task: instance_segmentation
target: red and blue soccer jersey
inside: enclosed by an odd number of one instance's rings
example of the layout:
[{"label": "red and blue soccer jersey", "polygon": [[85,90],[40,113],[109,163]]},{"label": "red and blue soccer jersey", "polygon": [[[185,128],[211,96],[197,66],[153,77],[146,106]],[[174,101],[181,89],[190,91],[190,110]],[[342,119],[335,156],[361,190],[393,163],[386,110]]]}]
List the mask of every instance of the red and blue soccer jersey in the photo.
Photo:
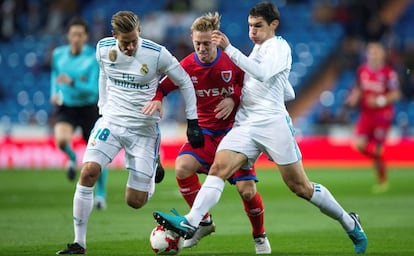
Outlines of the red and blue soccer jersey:
[{"label": "red and blue soccer jersey", "polygon": [[[180,150],[179,155],[184,154],[190,154],[196,158],[204,167],[199,171],[203,173],[208,173],[210,166],[213,162],[215,153],[218,145],[224,136],[233,126],[235,114],[239,105],[244,76],[244,72],[230,60],[227,54],[219,49],[217,49],[217,57],[213,62],[208,64],[200,62],[197,56],[194,52],[183,59],[180,63],[185,70],[189,75],[193,83],[197,99],[197,108],[199,125],[202,129],[204,136],[204,147],[193,149],[189,143],[184,144]],[[236,104],[232,113],[226,120],[216,118],[215,107],[226,97],[231,97]],[[165,78],[160,84],[157,94],[154,98],[160,100],[170,92],[178,88],[169,78]],[[228,180],[233,184],[238,180],[256,180],[255,168],[249,170],[245,171],[238,171]]]},{"label": "red and blue soccer jersey", "polygon": [[[214,132],[219,132],[227,130],[232,127],[236,110],[240,101],[241,88],[243,81],[244,74],[242,70],[235,65],[230,59],[226,53],[218,49],[216,59],[211,63],[207,64],[200,62],[197,56],[194,52],[183,59],[180,63],[189,75],[193,83],[197,99],[198,120],[201,127]],[[225,120],[216,119],[214,110],[221,100],[226,97],[232,97],[236,104],[232,114]],[[177,88],[169,78],[167,78],[161,82],[159,87],[164,95],[157,94],[156,98],[159,99]]]},{"label": "red and blue soccer jersey", "polygon": [[371,107],[368,103],[370,99],[379,97],[380,96],[385,96],[388,92],[399,89],[399,83],[397,74],[390,66],[385,65],[378,69],[374,70],[364,63],[358,68],[357,75],[357,84],[361,91],[361,111],[360,118],[357,124],[356,130],[357,134],[367,136],[369,140],[372,140],[379,143],[383,143],[386,135],[393,120],[394,110],[392,103],[389,103],[382,107]]}]

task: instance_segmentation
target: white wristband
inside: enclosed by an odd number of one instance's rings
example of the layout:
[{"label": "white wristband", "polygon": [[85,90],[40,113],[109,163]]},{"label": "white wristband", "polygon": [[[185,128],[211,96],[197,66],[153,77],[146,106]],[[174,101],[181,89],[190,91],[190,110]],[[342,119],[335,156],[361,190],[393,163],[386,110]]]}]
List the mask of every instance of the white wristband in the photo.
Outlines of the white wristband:
[{"label": "white wristband", "polygon": [[383,107],[387,104],[387,100],[385,96],[381,95],[382,96],[378,96],[376,99],[376,103],[378,107]]}]

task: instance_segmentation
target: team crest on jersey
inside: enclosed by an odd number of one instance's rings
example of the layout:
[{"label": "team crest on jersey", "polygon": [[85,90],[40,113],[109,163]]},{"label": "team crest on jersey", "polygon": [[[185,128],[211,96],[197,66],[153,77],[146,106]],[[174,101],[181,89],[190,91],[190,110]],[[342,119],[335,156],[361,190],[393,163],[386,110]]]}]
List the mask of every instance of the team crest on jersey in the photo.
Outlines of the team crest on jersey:
[{"label": "team crest on jersey", "polygon": [[232,76],[232,71],[230,70],[226,70],[228,71],[221,71],[221,76],[224,82],[225,81],[227,83],[231,80]]},{"label": "team crest on jersey", "polygon": [[115,62],[117,58],[117,54],[116,50],[110,50],[109,55],[109,57],[110,61]]},{"label": "team crest on jersey", "polygon": [[95,146],[96,144],[96,140],[92,140],[90,143],[91,146]]},{"label": "team crest on jersey", "polygon": [[148,65],[146,64],[142,64],[140,71],[142,74],[147,74],[149,71]]}]

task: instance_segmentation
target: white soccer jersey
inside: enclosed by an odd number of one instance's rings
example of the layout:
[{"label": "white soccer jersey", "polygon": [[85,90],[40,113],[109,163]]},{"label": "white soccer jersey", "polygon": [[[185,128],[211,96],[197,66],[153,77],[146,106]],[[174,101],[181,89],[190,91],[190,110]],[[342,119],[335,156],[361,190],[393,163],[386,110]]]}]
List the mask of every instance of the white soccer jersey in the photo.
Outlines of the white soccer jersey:
[{"label": "white soccer jersey", "polygon": [[246,121],[256,123],[258,126],[260,120],[265,120],[276,114],[288,115],[285,105],[285,100],[294,98],[294,92],[292,86],[288,80],[292,62],[290,46],[282,37],[278,36],[267,40],[261,45],[255,45],[249,57],[247,57],[237,49],[230,45],[224,50],[238,66],[245,71],[245,77],[240,106],[236,116],[236,123],[240,124]]},{"label": "white soccer jersey", "polygon": [[99,100],[98,104],[100,112],[105,120],[118,125],[130,128],[136,128],[144,126],[153,125],[160,120],[159,113],[155,113],[151,116],[145,115],[141,113],[142,108],[154,97],[160,77],[166,74],[176,85],[180,87],[183,97],[186,102],[186,115],[188,119],[197,119],[196,104],[196,99],[192,82],[188,75],[180,65],[174,56],[164,47],[149,40],[140,38],[139,39],[135,56],[127,56],[119,50],[118,41],[113,37],[108,37],[100,40],[97,44],[96,56],[97,60],[100,65],[99,90]]}]

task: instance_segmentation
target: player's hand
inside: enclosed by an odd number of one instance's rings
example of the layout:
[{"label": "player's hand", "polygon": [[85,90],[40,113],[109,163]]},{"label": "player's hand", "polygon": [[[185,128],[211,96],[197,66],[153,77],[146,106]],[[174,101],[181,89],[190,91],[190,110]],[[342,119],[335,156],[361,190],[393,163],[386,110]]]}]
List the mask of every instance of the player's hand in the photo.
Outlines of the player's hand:
[{"label": "player's hand", "polygon": [[235,104],[232,98],[228,97],[226,97],[217,105],[214,111],[214,112],[218,113],[214,116],[218,119],[222,119],[225,120],[229,117],[232,112],[234,108]]},{"label": "player's hand", "polygon": [[65,74],[63,74],[59,75],[56,79],[56,83],[61,84],[73,86],[74,81],[69,76]]},{"label": "player's hand", "polygon": [[146,115],[153,115],[157,110],[159,113],[161,119],[163,114],[162,109],[162,102],[157,100],[153,100],[148,103],[142,108],[141,113],[145,114]]},{"label": "player's hand", "polygon": [[228,38],[225,34],[218,30],[214,30],[212,33],[212,37],[211,37],[213,44],[214,44],[218,47],[219,47],[224,50],[230,43],[229,39]]},{"label": "player's hand", "polygon": [[187,137],[190,144],[193,148],[197,148],[205,146],[204,145],[204,137],[201,129],[198,123],[198,120],[196,119],[192,119],[194,120],[187,119],[188,124],[187,129]]}]

